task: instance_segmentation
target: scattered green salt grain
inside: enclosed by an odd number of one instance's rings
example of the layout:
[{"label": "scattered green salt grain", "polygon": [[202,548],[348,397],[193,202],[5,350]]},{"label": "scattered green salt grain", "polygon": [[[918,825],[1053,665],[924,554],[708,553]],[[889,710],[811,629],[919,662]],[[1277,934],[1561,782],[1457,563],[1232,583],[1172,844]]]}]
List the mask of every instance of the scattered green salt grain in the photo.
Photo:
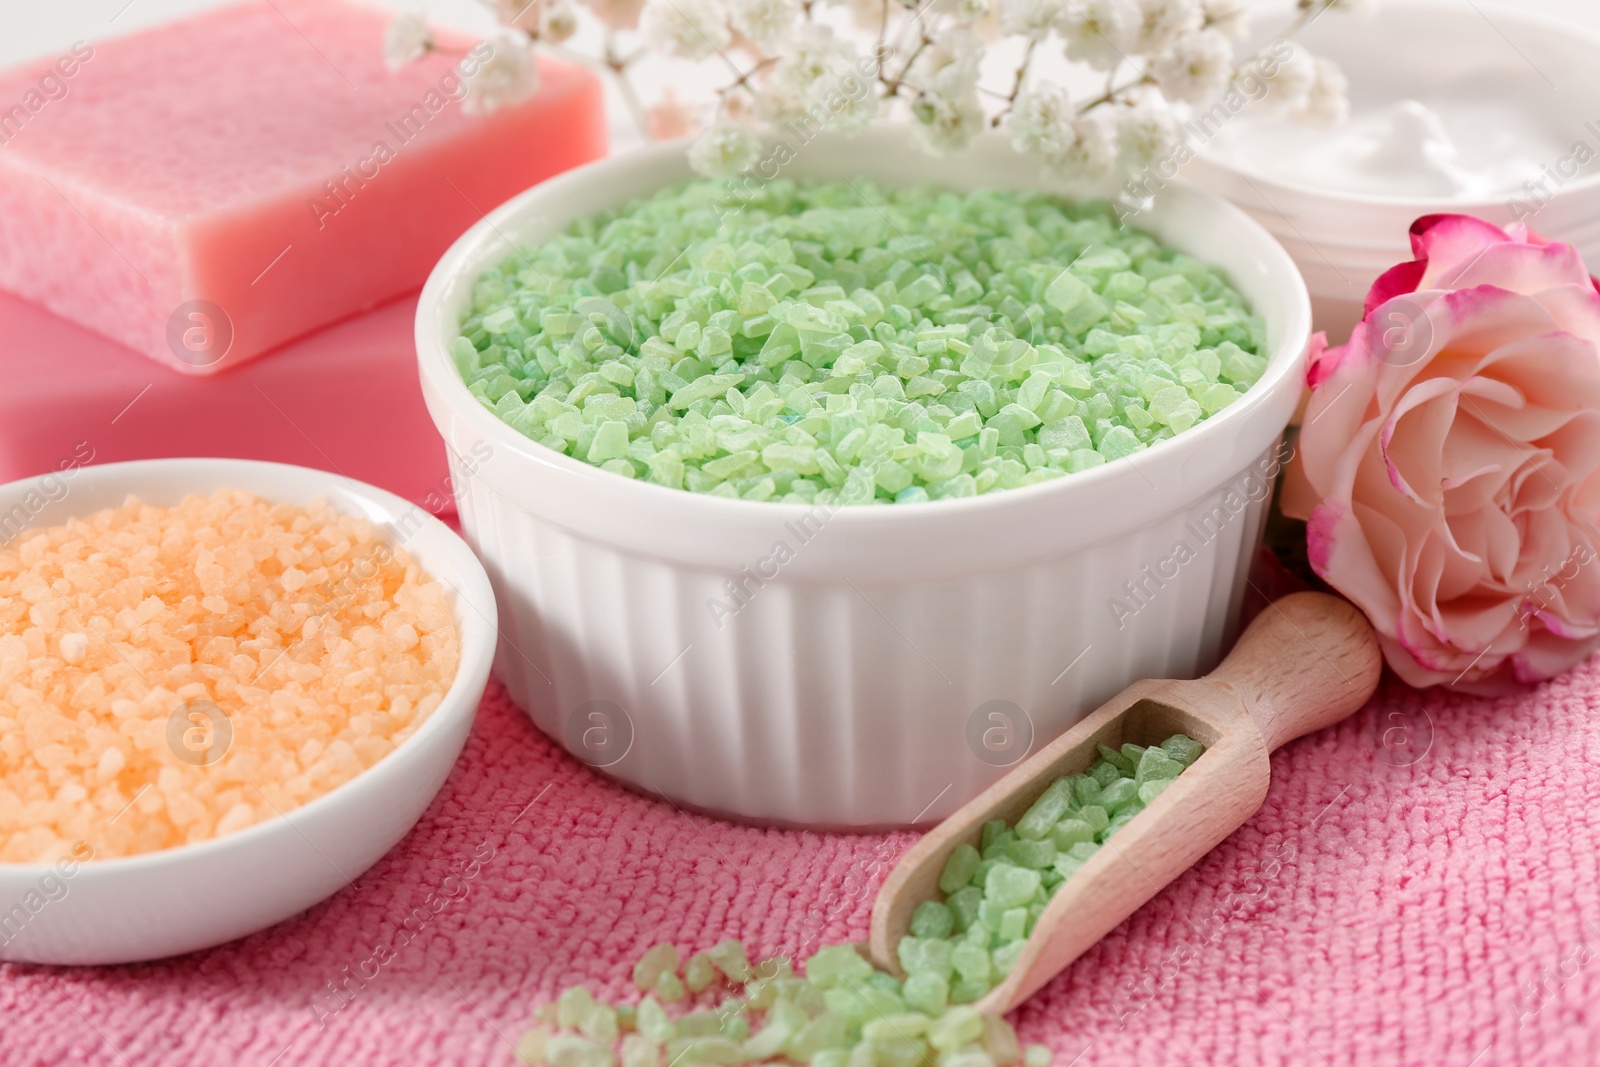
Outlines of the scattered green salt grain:
[{"label": "scattered green salt grain", "polygon": [[718,976],[717,969],[707,954],[697,953],[686,962],[683,973],[684,983],[690,993],[699,993],[712,983]]},{"label": "scattered green salt grain", "polygon": [[[850,944],[821,947],[806,961],[804,977],[796,977],[787,957],[774,956],[752,967],[740,941],[724,941],[682,963],[677,947],[662,943],[647,950],[633,969],[634,984],[646,993],[634,1008],[599,1003],[584,987],[573,987],[535,1015],[544,1024],[533,1027],[515,1046],[521,1062],[552,1067],[619,1067],[616,1046],[620,1037],[620,1067],[800,1063],[828,1067],[1049,1067],[1052,1053],[1042,1045],[1021,1046],[1008,1022],[970,1007],[1010,973],[1051,896],[1116,832],[1165,789],[1205,751],[1202,745],[1181,734],[1154,746],[1098,747],[1099,757],[1087,770],[1052,781],[1013,827],[998,819],[984,825],[978,847],[966,842],[953,849],[938,882],[943,899],[920,902],[896,950],[905,980],[879,971]],[[698,1006],[672,1018],[661,1004],[692,996]]]},{"label": "scattered green salt grain", "polygon": [[706,954],[726,978],[735,983],[746,983],[754,976],[743,945],[739,940],[730,939],[722,942],[708,950]]},{"label": "scattered green salt grain", "polygon": [[684,999],[687,991],[681,978],[675,974],[668,972],[662,972],[654,988],[656,995],[664,1002],[672,1003]]},{"label": "scattered green salt grain", "polygon": [[779,178],[754,193],[694,180],[573,225],[538,247],[521,249],[481,277],[451,352],[463,379],[483,404],[516,430],[549,448],[628,477],[721,496],[812,504],[903,502],[971,496],[1045,481],[1131,455],[1226,408],[1265,371],[1263,324],[1217,270],[1118,223],[1104,204],[1074,205],[1041,193],[797,182]]},{"label": "scattered green salt grain", "polygon": [[632,974],[634,984],[642,991],[649,992],[655,990],[659,980],[663,974],[676,974],[680,961],[680,953],[674,945],[663,943],[653,946],[644,953],[634,966]]}]

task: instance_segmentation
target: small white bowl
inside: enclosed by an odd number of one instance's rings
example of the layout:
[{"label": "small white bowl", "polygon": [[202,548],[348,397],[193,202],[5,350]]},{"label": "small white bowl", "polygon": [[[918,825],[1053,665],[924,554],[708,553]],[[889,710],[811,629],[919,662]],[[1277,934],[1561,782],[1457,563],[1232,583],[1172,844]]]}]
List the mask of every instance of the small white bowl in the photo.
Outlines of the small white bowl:
[{"label": "small white bowl", "polygon": [[[1239,123],[1255,121],[1249,107],[1217,128],[1215,143],[1184,168],[1184,176],[1237,204],[1284,244],[1305,276],[1313,304],[1315,326],[1339,344],[1360,319],[1363,299],[1377,277],[1390,267],[1412,259],[1408,228],[1416,218],[1437,213],[1468,213],[1502,226],[1521,220],[1539,234],[1576,245],[1592,267],[1600,267],[1600,165],[1562,159],[1580,142],[1600,154],[1600,132],[1591,103],[1600,93],[1600,33],[1520,6],[1497,5],[1487,12],[1476,12],[1454,0],[1387,0],[1372,19],[1333,11],[1319,16],[1295,38],[1310,54],[1334,59],[1348,75],[1353,112],[1360,113],[1466,82],[1514,86],[1506,104],[1521,102],[1544,123],[1551,158],[1532,161],[1553,169],[1564,164],[1571,173],[1548,178],[1549,200],[1538,205],[1520,190],[1493,196],[1429,196],[1398,188],[1382,193],[1362,193],[1285,180],[1254,171],[1216,152]],[[1278,4],[1256,18],[1262,28],[1284,25],[1294,13],[1292,5]],[[1292,151],[1272,141],[1277,160]],[[1486,122],[1487,136],[1501,131]]]},{"label": "small white bowl", "polygon": [[[1261,381],[1216,417],[1128,459],[1043,484],[961,500],[827,509],[726,499],[623,478],[535,444],[487,411],[465,387],[447,350],[480,272],[511,253],[507,241],[539,242],[579,219],[691,177],[682,142],[639,149],[571,171],[511,200],[470,230],[437,265],[420,299],[416,331],[425,400],[449,447],[462,525],[497,586],[503,641],[495,665],[513,698],[574,754],[643,789],[704,810],[782,824],[859,827],[916,825],[940,819],[1112,693],[1140,676],[1189,675],[1215,662],[1234,624],[1265,511],[1272,452],[1299,398],[1310,317],[1306,291],[1286,252],[1238,209],[1196,188],[1174,184],[1138,223],[1178,248],[1219,265],[1267,322],[1269,366]],[[961,156],[933,161],[911,145],[907,129],[892,126],[857,139],[822,134],[792,149],[783,177],[974,187],[1057,188],[995,136]],[[1157,567],[1226,498],[1225,520],[1172,575],[1146,580],[1142,567]],[[1148,581],[1153,596],[1119,621],[1107,601],[1126,596],[1123,581]],[[750,592],[741,606],[728,592],[736,580]]]},{"label": "small white bowl", "polygon": [[166,957],[225,943],[286,919],[342,889],[374,863],[412,828],[443,783],[466,741],[487,680],[495,642],[495,601],[487,576],[469,548],[447,527],[403,498],[342,476],[290,465],[228,459],[161,459],[83,467],[0,486],[0,517],[22,510],[33,529],[121,504],[130,493],[152,504],[173,505],[189,494],[234,487],[273,501],[304,503],[320,496],[340,510],[380,525],[436,579],[454,588],[461,654],[458,672],[441,705],[395,750],[356,778],[282,816],[212,840],[139,855],[52,866],[0,864],[0,960],[50,964],[113,964]]}]

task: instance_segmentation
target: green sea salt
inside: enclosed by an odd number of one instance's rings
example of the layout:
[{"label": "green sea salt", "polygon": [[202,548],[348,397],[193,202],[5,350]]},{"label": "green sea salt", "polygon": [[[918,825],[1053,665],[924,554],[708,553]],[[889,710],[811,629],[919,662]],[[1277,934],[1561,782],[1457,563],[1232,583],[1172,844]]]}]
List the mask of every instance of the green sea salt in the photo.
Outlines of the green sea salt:
[{"label": "green sea salt", "polygon": [[1218,270],[1119,223],[1104,204],[1075,205],[1038,192],[882,188],[864,180],[835,184],[777,179],[750,195],[710,181],[692,181],[568,227],[562,235],[516,252],[480,278],[451,352],[464,381],[483,404],[516,430],[547,447],[624,476],[727,497],[807,503],[910,502],[970,496],[1042,482],[1128,456],[1216,414],[1257,380],[1265,369],[1263,325]]},{"label": "green sea salt", "polygon": [[[726,940],[682,964],[677,947],[662,943],[647,950],[632,970],[634,983],[645,994],[635,1007],[606,1005],[576,986],[536,1013],[539,1023],[516,1044],[520,1061],[550,1067],[618,1067],[665,1067],[785,1062],[837,1067],[1050,1067],[1051,1051],[1042,1045],[1021,1046],[1006,1020],[971,1008],[1012,970],[1048,900],[1103,844],[1203,754],[1204,746],[1179,733],[1156,746],[1098,747],[1100,757],[1082,773],[1057,778],[1013,825],[994,819],[983,827],[979,847],[962,843],[951,852],[939,879],[940,899],[919,903],[896,953],[905,979],[879,971],[851,944],[822,947],[806,961],[804,977],[796,977],[787,957],[774,957],[752,967],[740,941]],[[672,1017],[659,1002],[694,995],[702,1005],[723,987],[738,994]]]}]

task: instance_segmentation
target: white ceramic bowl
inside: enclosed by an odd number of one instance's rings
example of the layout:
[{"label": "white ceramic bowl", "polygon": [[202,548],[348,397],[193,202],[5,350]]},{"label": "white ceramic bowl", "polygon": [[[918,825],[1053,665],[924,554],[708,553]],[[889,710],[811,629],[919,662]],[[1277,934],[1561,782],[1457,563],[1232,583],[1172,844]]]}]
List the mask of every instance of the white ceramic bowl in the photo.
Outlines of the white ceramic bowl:
[{"label": "white ceramic bowl", "polygon": [[[1128,460],[1027,488],[956,501],[824,509],[723,499],[626,479],[541,447],[502,423],[466,390],[446,350],[478,274],[508,254],[507,241],[538,242],[581,218],[690,177],[683,143],[649,147],[576,169],[511,200],[466,234],[437,265],[421,297],[416,330],[425,399],[450,449],[463,530],[486,564],[500,600],[502,644],[495,667],[515,700],[574,754],[643,789],[698,809],[782,824],[864,827],[928,823],[954,810],[1016,761],[1136,677],[1193,674],[1216,660],[1233,625],[1266,505],[1259,479],[1298,400],[1310,314],[1304,286],[1284,250],[1236,208],[1194,187],[1173,186],[1141,222],[1171,244],[1220,265],[1269,324],[1270,367],[1260,382],[1221,414]],[[956,187],[1051,187],[1035,168],[994,138],[964,156],[934,161],[916,151],[901,128],[854,140],[822,134],[797,149],[783,176]],[[1152,596],[1117,620],[1107,602],[1126,595],[1124,581],[1146,581]],[[1194,559],[1148,580],[1184,537],[1193,542]],[[1204,544],[1194,524],[1221,507]],[[742,605],[729,595],[736,580],[749,592]]]},{"label": "white ceramic bowl", "polygon": [[[1377,277],[1391,266],[1412,258],[1408,230],[1415,218],[1438,213],[1465,213],[1505,226],[1521,218],[1538,233],[1576,245],[1593,267],[1600,263],[1600,164],[1562,159],[1580,142],[1600,154],[1600,132],[1591,103],[1600,93],[1600,33],[1520,6],[1484,3],[1480,12],[1452,0],[1387,0],[1372,19],[1332,11],[1318,17],[1295,39],[1313,55],[1330,57],[1348,73],[1353,112],[1357,114],[1468,82],[1480,87],[1503,87],[1506,105],[1520,104],[1545,120],[1549,157],[1531,161],[1551,168],[1547,202],[1536,204],[1518,189],[1493,197],[1424,196],[1398,189],[1384,193],[1358,193],[1285,180],[1248,169],[1217,153],[1204,151],[1184,169],[1184,176],[1241,207],[1284,244],[1304,275],[1313,301],[1315,325],[1338,344],[1360,318],[1363,299]],[[1292,5],[1279,5],[1255,18],[1261,30],[1285,25],[1293,14]],[[1218,128],[1218,144],[1231,137],[1231,123]],[[1522,207],[1538,207],[1530,216],[1512,201],[1517,193]],[[1485,138],[1503,132],[1486,122]],[[1248,109],[1232,122],[1252,121]],[[1294,150],[1275,151],[1274,163]]]},{"label": "white ceramic bowl", "polygon": [[378,488],[325,472],[289,465],[227,459],[162,459],[91,466],[0,486],[0,517],[22,508],[32,529],[122,503],[129,493],[151,503],[173,505],[187,494],[223,488],[245,489],[269,500],[302,503],[321,496],[337,508],[387,528],[392,543],[402,545],[432,576],[454,588],[461,652],[460,670],[440,706],[393,752],[353,780],[279,817],[211,841],[128,857],[93,860],[72,867],[0,864],[0,960],[55,964],[109,964],[160,958],[213,946],[254,932],[302,911],[348,885],[408,833],[442,785],[465,743],[487,680],[495,643],[494,594],[477,558],[451,530],[411,503]]}]

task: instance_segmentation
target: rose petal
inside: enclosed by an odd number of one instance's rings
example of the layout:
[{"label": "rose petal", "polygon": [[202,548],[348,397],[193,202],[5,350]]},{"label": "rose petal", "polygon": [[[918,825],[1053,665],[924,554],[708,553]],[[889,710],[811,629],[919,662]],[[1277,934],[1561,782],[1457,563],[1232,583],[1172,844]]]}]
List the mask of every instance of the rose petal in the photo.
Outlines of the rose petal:
[{"label": "rose petal", "polygon": [[[1448,280],[1454,273],[1495,247],[1518,242],[1504,230],[1482,219],[1463,214],[1437,214],[1420,217],[1412,223],[1409,234],[1415,260],[1427,266],[1416,288],[1454,288]],[[1436,287],[1434,279],[1447,279]]]},{"label": "rose petal", "polygon": [[1398,264],[1380,275],[1369,290],[1364,302],[1364,317],[1371,314],[1374,309],[1395,297],[1417,291],[1428,265],[1422,259]]}]

